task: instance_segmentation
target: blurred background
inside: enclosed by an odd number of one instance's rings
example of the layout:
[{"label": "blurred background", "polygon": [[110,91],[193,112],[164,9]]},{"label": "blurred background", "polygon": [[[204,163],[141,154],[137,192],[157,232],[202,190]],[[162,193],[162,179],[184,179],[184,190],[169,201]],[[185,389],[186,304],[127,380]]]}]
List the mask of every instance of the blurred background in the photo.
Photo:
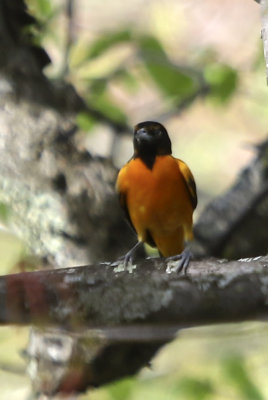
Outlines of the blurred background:
[{"label": "blurred background", "polygon": [[[210,0],[199,2],[192,0],[132,0],[128,2],[120,0],[101,1],[97,0],[27,0],[29,10],[39,21],[40,29],[34,32],[37,42],[45,48],[52,62],[44,71],[50,80],[65,80],[73,85],[87,104],[88,110],[77,115],[76,120],[79,130],[76,135],[77,142],[94,154],[111,158],[118,168],[132,156],[131,126],[144,120],[157,120],[165,125],[172,139],[174,155],[186,161],[196,178],[200,201],[196,216],[200,213],[209,200],[225,191],[232,183],[239,172],[255,155],[254,146],[267,137],[268,116],[266,109],[268,94],[265,77],[259,5],[254,0],[224,0],[217,2]],[[138,377],[123,380],[80,396],[81,399],[102,400],[135,400],[143,398],[158,400],[180,399],[251,400],[268,399],[268,376],[267,327],[265,323],[252,322],[190,329],[180,332],[178,339],[163,348],[153,361],[151,367],[143,369]],[[27,341],[28,329],[6,327],[0,329],[0,377],[1,399],[30,399],[30,383],[24,372],[25,365],[21,352]],[[24,247],[20,240],[7,237],[7,233],[1,230],[1,274],[9,272],[24,255]]]},{"label": "blurred background", "polygon": [[40,41],[53,61],[45,71],[51,79],[65,79],[73,84],[89,106],[102,111],[114,122],[122,125],[122,135],[114,134],[111,124],[103,123],[84,113],[77,116],[77,122],[83,133],[82,137],[91,152],[112,157],[117,166],[121,166],[132,154],[131,135],[125,135],[124,125],[132,126],[143,120],[158,120],[165,124],[171,136],[174,154],[188,163],[193,171],[200,192],[210,196],[218,195],[227,188],[242,167],[247,164],[254,152],[253,145],[260,142],[267,134],[266,100],[268,95],[265,83],[265,68],[262,43],[260,36],[260,6],[252,0],[222,1],[220,7],[214,0],[206,0],[199,4],[194,1],[152,0],[145,3],[141,0],[133,0],[129,5],[120,0],[114,0],[105,5],[100,1],[67,0],[63,1],[27,0],[31,11],[41,22]]}]

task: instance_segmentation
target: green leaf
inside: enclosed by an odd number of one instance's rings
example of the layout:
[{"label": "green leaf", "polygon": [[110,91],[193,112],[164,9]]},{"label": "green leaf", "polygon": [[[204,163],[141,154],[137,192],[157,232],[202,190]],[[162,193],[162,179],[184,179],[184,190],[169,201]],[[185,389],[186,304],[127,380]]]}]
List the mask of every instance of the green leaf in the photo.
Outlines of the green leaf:
[{"label": "green leaf", "polygon": [[51,1],[49,0],[37,0],[37,2],[39,9],[39,13],[44,16],[50,16],[52,12],[52,8]]},{"label": "green leaf", "polygon": [[54,13],[54,8],[53,8],[51,0],[28,0],[30,10],[33,10],[34,15],[36,15],[38,19],[42,20],[46,20],[50,18]]},{"label": "green leaf", "polygon": [[160,42],[154,36],[141,36],[138,41],[145,66],[151,76],[162,92],[172,98],[181,99],[193,92],[196,87],[195,79],[183,69],[170,62]]},{"label": "green leaf", "polygon": [[236,70],[227,65],[223,64],[213,64],[206,67],[205,72],[205,79],[209,84],[211,88],[210,92],[212,97],[223,103],[229,100],[231,96],[234,92],[237,87],[238,81],[238,75]]},{"label": "green leaf", "polygon": [[127,123],[127,118],[124,112],[116,105],[114,103],[106,89],[107,87],[107,80],[98,79],[100,80],[95,80],[92,84],[90,88],[90,95],[88,99],[89,104],[95,108],[95,109],[100,111],[108,117],[112,119],[113,121],[118,122]]},{"label": "green leaf", "polygon": [[86,132],[90,131],[93,128],[95,124],[95,119],[88,113],[85,112],[81,112],[77,114],[76,118],[76,122],[80,129]]},{"label": "green leaf", "polygon": [[7,222],[10,216],[11,212],[10,207],[6,204],[2,202],[0,202],[0,220],[3,222]]},{"label": "green leaf", "polygon": [[123,111],[117,106],[112,101],[107,93],[104,93],[101,95],[97,98],[96,97],[93,103],[92,103],[96,109],[101,111],[110,118],[115,121],[118,122],[126,123],[127,122],[127,118]]},{"label": "green leaf", "polygon": [[124,42],[129,42],[131,39],[131,35],[130,31],[122,30],[123,31],[108,32],[99,37],[94,41],[90,44],[87,39],[83,38],[77,41],[72,46],[70,54],[70,62],[72,67],[75,67],[79,66],[81,68],[93,65],[98,63],[98,62],[106,64],[113,70],[115,64],[120,65],[120,55],[119,58],[119,62],[115,51],[119,50],[119,55],[121,50],[115,47]]},{"label": "green leaf", "polygon": [[109,49],[113,46],[120,43],[130,41],[131,39],[131,32],[128,30],[120,30],[122,31],[112,32],[108,32],[104,34],[97,39],[92,43],[87,56],[86,60],[92,59],[97,57],[99,56],[104,52]]},{"label": "green leaf", "polygon": [[167,56],[165,52],[161,43],[153,36],[147,35],[143,35],[138,38],[138,43],[140,47],[142,54],[142,56],[146,59],[144,60],[148,59],[151,60],[155,58],[159,59],[160,57],[163,61],[167,61]]},{"label": "green leaf", "polygon": [[238,357],[233,357],[226,360],[225,361],[223,366],[224,368],[225,375],[229,380],[237,388],[241,395],[244,400],[264,400],[264,398],[250,378],[245,368],[243,360]]},{"label": "green leaf", "polygon": [[92,98],[93,95],[96,98],[101,95],[106,91],[107,87],[107,79],[94,79],[91,84],[89,88],[90,93]]},{"label": "green leaf", "polygon": [[203,400],[212,399],[212,396],[214,396],[214,390],[211,384],[208,380],[202,380],[189,377],[182,378],[176,387],[178,395],[183,393],[185,397],[195,400]]},{"label": "green leaf", "polygon": [[118,72],[116,76],[119,80],[119,82],[122,82],[125,87],[132,93],[137,91],[139,86],[139,83],[137,79],[133,74],[128,71],[124,69],[123,71],[123,69],[119,71]]},{"label": "green leaf", "polygon": [[130,395],[132,391],[136,384],[136,380],[134,379],[127,378],[116,382],[111,385],[108,386],[108,391],[111,397],[111,399],[116,400],[125,400],[130,398]]},{"label": "green leaf", "polygon": [[4,230],[0,230],[0,252],[1,256],[0,271],[0,275],[8,274],[13,267],[20,261],[22,260],[25,255],[25,248],[22,240],[17,237],[9,232]]}]

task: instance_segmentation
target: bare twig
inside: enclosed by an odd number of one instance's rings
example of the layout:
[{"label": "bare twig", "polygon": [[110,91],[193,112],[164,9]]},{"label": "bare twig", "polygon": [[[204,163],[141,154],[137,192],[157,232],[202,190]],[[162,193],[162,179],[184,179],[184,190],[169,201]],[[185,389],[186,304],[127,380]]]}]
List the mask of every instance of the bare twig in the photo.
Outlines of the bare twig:
[{"label": "bare twig", "polygon": [[266,74],[267,84],[268,82],[268,1],[266,0],[254,0],[256,1],[260,4],[261,16],[262,26],[261,33],[262,41],[263,39],[264,54],[266,66]]}]

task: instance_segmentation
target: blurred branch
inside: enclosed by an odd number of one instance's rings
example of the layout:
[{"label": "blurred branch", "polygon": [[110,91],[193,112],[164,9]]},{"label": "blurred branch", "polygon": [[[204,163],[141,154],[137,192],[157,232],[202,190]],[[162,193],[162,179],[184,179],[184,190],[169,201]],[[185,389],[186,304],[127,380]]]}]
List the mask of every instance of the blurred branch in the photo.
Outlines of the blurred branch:
[{"label": "blurred branch", "polygon": [[211,201],[199,217],[195,227],[195,235],[196,239],[195,254],[200,256],[211,255],[217,257],[224,257],[230,259],[257,256],[261,254],[267,254],[268,247],[267,246],[268,234],[267,230],[268,216],[268,161],[267,157],[268,151],[268,140],[266,140],[255,147],[256,156],[250,164],[240,173],[232,187],[224,194]]},{"label": "blurred branch", "polygon": [[208,84],[204,83],[195,91],[195,92],[186,97],[182,100],[179,103],[176,108],[178,110],[175,110],[176,115],[180,114],[181,113],[186,109],[198,98],[202,98],[206,96],[210,91],[210,87]]},{"label": "blurred branch", "polygon": [[261,35],[263,42],[264,54],[266,66],[266,75],[267,85],[268,83],[268,1],[266,0],[254,0],[257,1],[260,5],[261,15],[262,27],[261,31]]},{"label": "blurred branch", "polygon": [[63,61],[63,66],[61,74],[60,74],[63,79],[68,73],[69,71],[69,57],[71,48],[75,40],[74,21],[75,0],[67,0],[65,7],[65,13],[67,21],[66,36],[66,41],[64,50]]},{"label": "blurred branch", "polygon": [[10,364],[2,362],[1,364],[0,362],[0,371],[6,372],[18,375],[24,375],[25,373],[25,372],[24,368],[19,366],[15,364]]},{"label": "blurred branch", "polygon": [[207,96],[210,92],[210,85],[209,85],[204,82],[202,82],[198,88],[192,93],[187,96],[176,104],[174,108],[167,112],[157,117],[161,121],[165,120],[174,116],[177,116],[181,114],[190,107],[193,102],[199,98],[203,98]]}]

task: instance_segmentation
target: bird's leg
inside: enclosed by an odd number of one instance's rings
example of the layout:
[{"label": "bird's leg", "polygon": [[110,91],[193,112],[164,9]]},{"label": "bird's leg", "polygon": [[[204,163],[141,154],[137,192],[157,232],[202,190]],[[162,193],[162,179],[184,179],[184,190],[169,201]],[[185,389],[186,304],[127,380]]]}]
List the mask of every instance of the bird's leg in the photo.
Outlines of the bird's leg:
[{"label": "bird's leg", "polygon": [[130,249],[121,259],[123,259],[124,267],[125,268],[127,267],[128,263],[133,261],[135,255],[139,249],[139,248],[143,246],[143,242],[139,241],[135,244],[135,246]]},{"label": "bird's leg", "polygon": [[191,249],[189,244],[186,244],[185,248],[184,249],[180,254],[168,257],[166,260],[169,261],[179,261],[175,268],[173,269],[171,269],[175,272],[183,274],[181,275],[186,275],[190,260],[191,260],[192,256],[192,254]]}]

